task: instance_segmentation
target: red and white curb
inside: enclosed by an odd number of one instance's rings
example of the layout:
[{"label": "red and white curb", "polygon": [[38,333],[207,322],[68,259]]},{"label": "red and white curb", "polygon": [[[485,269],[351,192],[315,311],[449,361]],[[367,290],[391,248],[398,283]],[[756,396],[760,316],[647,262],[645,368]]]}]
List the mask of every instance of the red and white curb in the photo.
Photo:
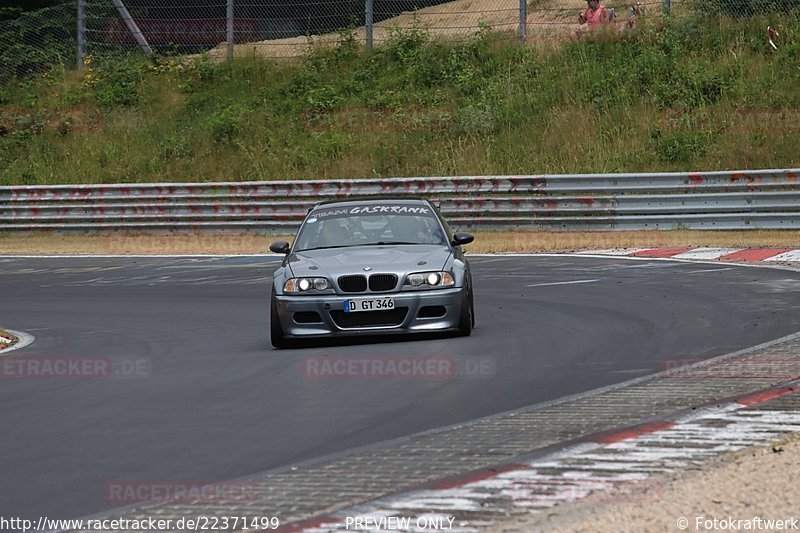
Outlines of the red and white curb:
[{"label": "red and white curb", "polygon": [[580,255],[598,255],[669,259],[735,262],[800,262],[800,249],[780,248],[725,248],[703,247],[660,247],[658,248],[635,248],[590,250],[575,252]]},{"label": "red and white curb", "polygon": [[[26,347],[34,342],[35,338],[33,335],[23,332],[11,330],[6,330],[17,338],[17,342],[13,344],[4,347],[0,347],[0,356],[6,355],[13,351]],[[5,337],[0,336],[0,341],[5,341]],[[10,342],[13,339],[9,339]]]},{"label": "red and white curb", "polygon": [[[470,532],[485,529],[504,517],[526,513],[539,513],[560,505],[606,497],[617,502],[625,490],[653,480],[654,476],[695,466],[712,457],[758,445],[769,444],[787,433],[800,432],[800,411],[763,410],[751,409],[755,405],[800,391],[794,387],[782,387],[748,395],[731,402],[700,409],[671,419],[658,420],[636,426],[590,436],[549,454],[528,458],[433,483],[419,489],[387,496],[327,515],[288,525],[285,530],[324,533],[358,530],[385,530],[428,531],[434,529]],[[657,500],[652,494],[635,498]]]}]

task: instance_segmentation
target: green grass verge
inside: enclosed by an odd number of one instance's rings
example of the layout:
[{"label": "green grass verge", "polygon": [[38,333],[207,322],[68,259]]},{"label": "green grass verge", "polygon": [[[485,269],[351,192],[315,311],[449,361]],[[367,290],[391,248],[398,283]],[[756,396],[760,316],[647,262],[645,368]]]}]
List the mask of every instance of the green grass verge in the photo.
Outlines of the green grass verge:
[{"label": "green grass verge", "polygon": [[[736,169],[797,166],[800,128],[800,21],[791,18],[708,21],[690,18],[672,21],[662,28],[642,27],[636,34],[548,46],[521,47],[503,35],[486,32],[465,43],[434,42],[421,28],[394,33],[388,43],[368,54],[345,32],[338,47],[315,50],[297,60],[239,59],[229,65],[200,60],[180,64],[174,60],[91,62],[83,74],[54,71],[24,82],[8,83],[0,91],[3,122],[0,138],[0,184],[103,183],[173,181],[222,181],[409,176]],[[777,52],[767,44],[765,30],[768,24],[779,27],[782,41]]]}]

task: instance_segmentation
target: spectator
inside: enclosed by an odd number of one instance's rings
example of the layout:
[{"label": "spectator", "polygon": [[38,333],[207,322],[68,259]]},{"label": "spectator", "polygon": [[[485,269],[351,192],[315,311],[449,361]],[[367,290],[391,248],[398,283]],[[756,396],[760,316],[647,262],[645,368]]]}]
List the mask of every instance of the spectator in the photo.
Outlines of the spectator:
[{"label": "spectator", "polygon": [[629,16],[634,17],[644,15],[645,11],[645,8],[642,2],[637,2],[629,7]]},{"label": "spectator", "polygon": [[578,18],[578,26],[574,28],[571,34],[571,40],[576,41],[584,35],[606,23],[612,22],[614,18],[613,12],[601,4],[599,0],[587,0],[587,8],[580,12]]},{"label": "spectator", "polygon": [[587,5],[588,7],[579,14],[579,23],[587,23],[590,27],[594,27],[602,23],[611,21],[610,11],[597,0],[587,0]]},{"label": "spectator", "polygon": [[619,31],[624,32],[633,29],[636,27],[637,18],[643,15],[645,10],[644,5],[638,1],[629,7],[629,18],[627,22],[626,22]]}]

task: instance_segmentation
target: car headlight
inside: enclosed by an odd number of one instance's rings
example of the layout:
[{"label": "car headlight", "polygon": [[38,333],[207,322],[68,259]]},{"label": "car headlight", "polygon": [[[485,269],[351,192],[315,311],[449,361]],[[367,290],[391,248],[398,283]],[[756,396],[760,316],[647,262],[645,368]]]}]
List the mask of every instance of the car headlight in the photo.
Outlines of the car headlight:
[{"label": "car headlight", "polygon": [[450,272],[443,272],[429,272],[415,273],[411,274],[406,278],[405,285],[409,285],[413,287],[429,286],[430,287],[449,287],[455,284],[453,276]]},{"label": "car headlight", "polygon": [[319,291],[324,291],[330,287],[330,282],[325,278],[312,277],[308,278],[291,278],[286,281],[284,285],[284,293],[304,293],[312,290]]}]

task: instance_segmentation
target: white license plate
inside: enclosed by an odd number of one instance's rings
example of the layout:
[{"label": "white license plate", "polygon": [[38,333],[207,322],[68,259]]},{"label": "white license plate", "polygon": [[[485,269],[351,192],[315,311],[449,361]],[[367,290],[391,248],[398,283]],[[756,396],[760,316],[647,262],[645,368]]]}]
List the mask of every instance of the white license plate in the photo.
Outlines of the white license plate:
[{"label": "white license plate", "polygon": [[355,299],[345,300],[344,305],[344,312],[349,313],[353,312],[370,311],[389,310],[394,309],[394,302],[393,298],[376,298],[372,299]]}]

